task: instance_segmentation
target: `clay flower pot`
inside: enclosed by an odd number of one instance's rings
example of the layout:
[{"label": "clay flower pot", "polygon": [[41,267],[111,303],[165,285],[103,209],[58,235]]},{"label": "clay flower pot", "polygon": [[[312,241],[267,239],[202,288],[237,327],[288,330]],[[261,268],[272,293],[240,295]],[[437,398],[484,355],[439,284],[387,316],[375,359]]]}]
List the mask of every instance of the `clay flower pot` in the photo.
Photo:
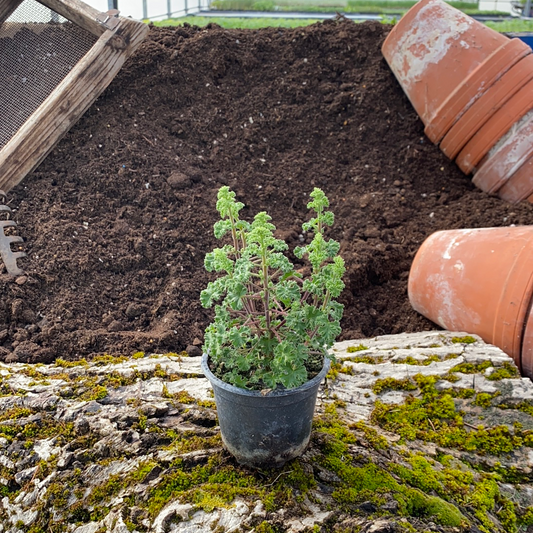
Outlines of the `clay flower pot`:
[{"label": "clay flower pot", "polygon": [[492,86],[496,82],[518,62],[530,54],[532,49],[519,39],[511,39],[489,56],[485,61],[472,71],[470,75],[457,87],[441,105],[425,128],[425,133],[433,143],[438,144],[452,127],[475,102],[485,94]]},{"label": "clay flower pot", "polygon": [[504,104],[527,83],[533,79],[533,55],[530,54],[516,64],[504,74],[474,102],[454,124],[442,140],[440,148],[452,161],[467,143],[491,117],[497,110],[504,106]]},{"label": "clay flower pot", "polygon": [[513,126],[507,133],[487,155],[481,162],[474,175],[473,182],[477,187],[486,192],[491,193],[497,192],[530,157],[533,156],[533,114],[528,114],[523,120]]},{"label": "clay flower pot", "polygon": [[503,199],[511,203],[517,203],[528,198],[533,192],[533,157],[531,157],[517,170],[513,174],[498,191],[498,195]]},{"label": "clay flower pot", "polygon": [[[407,12],[391,31],[382,47],[382,52],[390,67],[415,109],[426,126],[434,122],[441,112],[442,106],[457,99],[456,91],[480,65],[503,47],[504,51],[499,52],[498,66],[507,71],[511,63],[531,50],[520,43],[511,45],[508,38],[478,22],[441,0],[421,0]],[[482,76],[467,87],[474,93],[463,101],[466,105],[476,94],[477,88],[486,86],[486,79]],[[497,72],[491,71],[489,77],[492,82],[496,80],[501,71],[496,68]],[[453,122],[456,117],[447,117]]]},{"label": "clay flower pot", "polygon": [[434,233],[423,243],[416,255],[411,268],[408,285],[409,299],[414,309],[443,328],[477,334],[484,340],[499,347],[514,359],[515,363],[520,367],[521,345],[526,316],[531,304],[533,292],[533,226],[449,230]]},{"label": "clay flower pot", "polygon": [[525,327],[522,345],[521,366],[522,374],[533,379],[533,309],[530,309]]},{"label": "clay flower pot", "polygon": [[533,80],[525,85],[506,102],[503,106],[490,116],[490,117],[464,147],[456,158],[456,162],[461,169],[466,174],[470,174],[478,164],[507,132],[511,129],[511,127],[533,109]]}]

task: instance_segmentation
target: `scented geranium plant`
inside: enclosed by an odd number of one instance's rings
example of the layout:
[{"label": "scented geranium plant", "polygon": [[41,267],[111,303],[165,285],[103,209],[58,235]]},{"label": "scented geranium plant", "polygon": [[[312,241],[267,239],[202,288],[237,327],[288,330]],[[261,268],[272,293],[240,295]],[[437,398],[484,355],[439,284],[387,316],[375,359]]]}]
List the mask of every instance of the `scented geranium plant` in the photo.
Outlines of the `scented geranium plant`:
[{"label": "scented geranium plant", "polygon": [[216,207],[221,218],[213,227],[216,238],[225,238],[230,242],[206,255],[205,266],[208,271],[222,274],[201,292],[201,304],[207,308],[215,306],[215,319],[205,330],[204,349],[208,354],[211,371],[221,380],[241,388],[259,390],[298,387],[316,375],[322,368],[328,350],[341,331],[340,322],[344,307],[335,300],[344,288],[342,277],[345,270],[343,259],[338,255],[340,243],[324,237],[324,229],[333,224],[334,214],[326,210],[330,203],[322,190],[315,188],[307,207],[314,212],[314,217],[302,225],[304,232],[311,232],[314,236],[308,245],[294,248],[294,256],[310,263],[309,276],[303,276],[285,255],[289,245],[274,236],[275,226],[270,222],[271,218],[266,212],[259,212],[251,223],[240,219],[239,214],[245,204],[236,201],[234,192],[224,185],[219,191]]}]

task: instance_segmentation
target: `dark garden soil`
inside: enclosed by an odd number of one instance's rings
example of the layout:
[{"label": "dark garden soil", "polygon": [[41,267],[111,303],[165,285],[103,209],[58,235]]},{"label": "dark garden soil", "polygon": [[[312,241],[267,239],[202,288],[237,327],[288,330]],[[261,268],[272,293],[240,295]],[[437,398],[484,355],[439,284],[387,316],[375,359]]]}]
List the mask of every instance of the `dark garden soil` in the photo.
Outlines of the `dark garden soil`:
[{"label": "dark garden soil", "polygon": [[330,235],[341,242],[341,253],[347,265],[342,338],[347,339],[436,328],[412,310],[407,299],[407,279],[412,258],[424,238],[437,229],[533,223],[533,206],[526,203],[514,206],[483,193],[423,135],[423,126],[381,56],[380,46],[390,27],[372,22],[357,24],[342,19],[297,29],[225,30],[218,27],[153,29],[148,39],[101,97],[33,174],[8,195],[27,257],[17,261],[28,275],[14,279],[0,274],[2,297],[0,308],[0,359],[35,362],[88,357],[95,353],[130,354],[136,351],[199,353],[203,330],[212,314],[199,305],[199,294],[210,278],[203,269],[203,256],[216,244],[211,227],[217,219],[215,200],[218,187],[228,183],[246,205],[245,218],[266,209],[291,247],[300,244],[308,194],[317,185],[329,196],[337,221]]}]

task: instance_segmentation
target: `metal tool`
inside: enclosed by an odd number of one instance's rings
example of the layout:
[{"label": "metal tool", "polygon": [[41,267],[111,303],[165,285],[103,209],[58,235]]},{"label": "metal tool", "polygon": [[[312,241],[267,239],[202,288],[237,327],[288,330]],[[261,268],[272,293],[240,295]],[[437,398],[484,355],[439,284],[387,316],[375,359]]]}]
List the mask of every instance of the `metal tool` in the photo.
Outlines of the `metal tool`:
[{"label": "metal tool", "polygon": [[9,275],[18,276],[23,275],[24,271],[18,267],[17,260],[28,255],[24,252],[20,251],[12,251],[11,244],[24,242],[22,237],[11,235],[5,235],[5,228],[17,226],[16,222],[10,219],[12,212],[11,208],[6,204],[7,198],[6,193],[0,189],[0,216],[4,216],[6,220],[0,220],[0,256],[3,261]]}]

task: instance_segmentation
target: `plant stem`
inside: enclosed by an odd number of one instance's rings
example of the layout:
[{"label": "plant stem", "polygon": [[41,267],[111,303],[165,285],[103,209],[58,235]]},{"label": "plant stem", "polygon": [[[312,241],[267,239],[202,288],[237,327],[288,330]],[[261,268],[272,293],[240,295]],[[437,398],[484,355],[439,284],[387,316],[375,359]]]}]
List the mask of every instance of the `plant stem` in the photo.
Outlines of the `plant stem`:
[{"label": "plant stem", "polygon": [[266,248],[263,243],[261,243],[262,251],[262,259],[263,281],[264,299],[266,327],[272,337],[272,332],[270,326],[270,319],[269,298],[268,275],[268,267],[266,253]]},{"label": "plant stem", "polygon": [[236,222],[230,210],[229,216],[231,225],[231,227],[233,244],[234,246],[236,257],[240,256],[239,250],[240,251],[236,225]]},{"label": "plant stem", "polygon": [[322,311],[325,311],[327,306],[328,305],[331,298],[331,294],[330,294],[329,290],[326,290],[326,293],[324,297],[324,301],[322,307]]}]

